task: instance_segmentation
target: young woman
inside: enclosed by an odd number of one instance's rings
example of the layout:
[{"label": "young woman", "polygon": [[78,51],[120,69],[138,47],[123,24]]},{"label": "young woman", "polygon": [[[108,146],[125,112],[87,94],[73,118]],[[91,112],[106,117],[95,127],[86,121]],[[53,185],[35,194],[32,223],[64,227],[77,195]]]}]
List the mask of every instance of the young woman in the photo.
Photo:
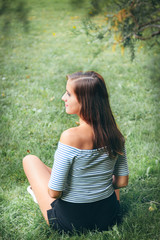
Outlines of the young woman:
[{"label": "young woman", "polygon": [[72,232],[73,229],[80,231],[84,229],[92,230],[97,229],[101,231],[106,230],[116,222],[117,214],[119,210],[119,190],[114,190],[124,187],[128,184],[128,168],[125,150],[125,141],[123,136],[117,126],[110,107],[108,95],[104,80],[101,75],[93,71],[83,73],[79,72],[67,76],[66,92],[61,99],[65,102],[66,114],[76,114],[79,118],[80,125],[66,130],[61,135],[55,155],[52,169],[47,166],[37,157],[33,155],[27,155],[23,160],[23,165],[25,173],[29,181],[43,215],[48,224],[59,231]]}]

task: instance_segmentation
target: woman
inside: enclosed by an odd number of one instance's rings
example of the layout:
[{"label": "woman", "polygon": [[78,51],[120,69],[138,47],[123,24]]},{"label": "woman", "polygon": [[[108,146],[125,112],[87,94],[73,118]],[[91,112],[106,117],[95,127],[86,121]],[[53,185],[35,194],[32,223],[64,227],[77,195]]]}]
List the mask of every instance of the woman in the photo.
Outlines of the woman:
[{"label": "woman", "polygon": [[54,163],[52,169],[46,166],[38,157],[31,155],[26,156],[23,160],[24,170],[32,188],[44,217],[48,224],[59,231],[72,232],[73,229],[80,231],[84,229],[92,230],[97,229],[101,231],[106,230],[115,223],[119,207],[119,190],[114,190],[124,187],[128,184],[128,168],[125,151],[124,142],[124,137],[118,129],[111,110],[109,102],[108,95],[104,80],[101,75],[93,71],[83,73],[79,72],[67,76],[66,92],[61,99],[65,102],[66,114],[76,114],[79,118],[79,126],[68,129],[62,133],[58,145],[54,158]]}]

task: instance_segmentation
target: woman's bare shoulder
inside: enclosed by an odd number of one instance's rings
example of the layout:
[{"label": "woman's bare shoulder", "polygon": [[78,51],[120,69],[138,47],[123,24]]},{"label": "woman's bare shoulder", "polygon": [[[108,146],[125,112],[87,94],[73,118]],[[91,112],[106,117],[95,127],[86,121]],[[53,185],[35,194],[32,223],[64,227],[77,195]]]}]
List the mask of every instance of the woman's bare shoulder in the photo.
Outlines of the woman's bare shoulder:
[{"label": "woman's bare shoulder", "polygon": [[79,142],[80,140],[78,132],[78,130],[75,126],[75,128],[71,128],[66,130],[62,133],[60,138],[60,142],[64,144],[78,148],[79,146]]},{"label": "woman's bare shoulder", "polygon": [[78,126],[80,127],[76,127],[65,130],[61,135],[60,140],[61,143],[77,148],[82,149],[93,149],[93,133],[91,129],[91,128],[82,127]]}]

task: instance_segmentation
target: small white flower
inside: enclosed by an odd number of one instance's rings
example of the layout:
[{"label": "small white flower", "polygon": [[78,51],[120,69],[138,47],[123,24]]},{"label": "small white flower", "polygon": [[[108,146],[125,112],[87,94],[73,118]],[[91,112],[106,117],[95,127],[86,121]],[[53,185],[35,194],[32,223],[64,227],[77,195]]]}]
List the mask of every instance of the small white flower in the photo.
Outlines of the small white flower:
[{"label": "small white flower", "polygon": [[42,109],[38,109],[37,112],[40,113],[42,112]]}]

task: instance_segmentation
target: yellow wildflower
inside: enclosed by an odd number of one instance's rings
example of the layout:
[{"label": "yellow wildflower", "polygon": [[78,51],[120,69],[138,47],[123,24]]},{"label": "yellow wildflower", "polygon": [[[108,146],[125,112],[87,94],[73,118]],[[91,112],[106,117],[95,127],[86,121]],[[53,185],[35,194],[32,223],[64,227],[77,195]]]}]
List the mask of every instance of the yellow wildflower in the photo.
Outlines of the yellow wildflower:
[{"label": "yellow wildflower", "polygon": [[112,52],[115,52],[116,48],[116,46],[115,42],[112,46]]},{"label": "yellow wildflower", "polygon": [[121,46],[121,54],[123,57],[124,53],[124,46]]}]

